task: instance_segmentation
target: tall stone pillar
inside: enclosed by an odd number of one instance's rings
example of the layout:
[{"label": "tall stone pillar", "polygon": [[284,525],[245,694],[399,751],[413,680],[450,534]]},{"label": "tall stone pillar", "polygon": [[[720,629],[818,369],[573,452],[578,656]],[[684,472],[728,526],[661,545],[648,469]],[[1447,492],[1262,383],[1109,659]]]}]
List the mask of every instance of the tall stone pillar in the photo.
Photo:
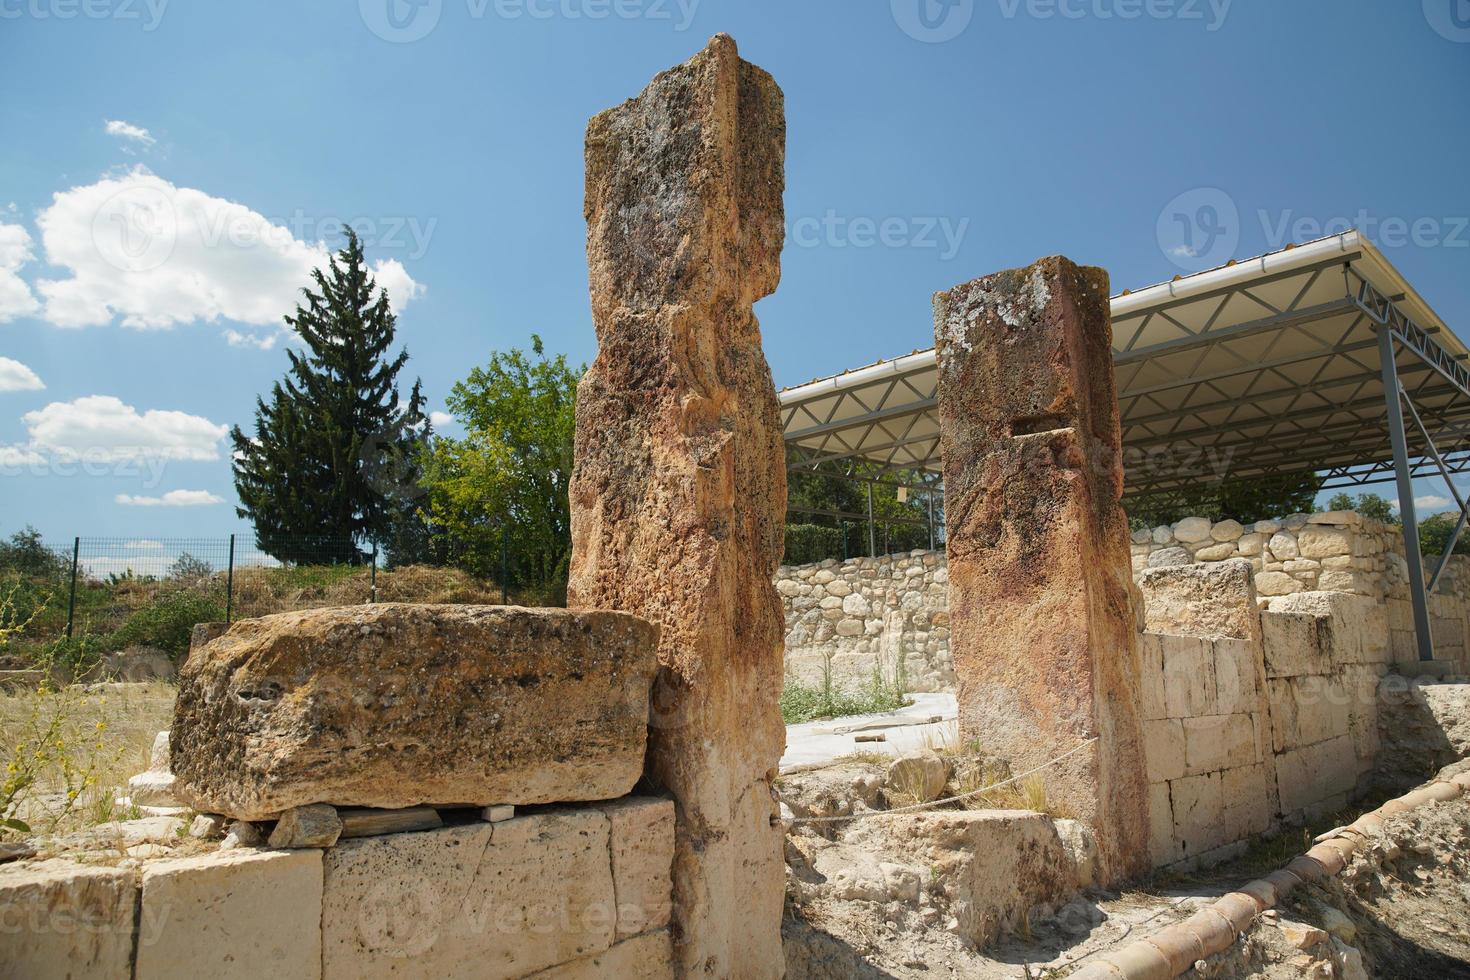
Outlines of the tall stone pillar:
[{"label": "tall stone pillar", "polygon": [[1115,390],[1107,273],[1056,257],[968,282],[935,296],[935,327],[939,373],[938,398],[944,470],[952,653],[956,670],[961,734],[1022,773],[1096,737],[1099,741],[1044,772],[1048,795],[1095,828],[1105,874],[1114,881],[1148,868],[1148,801],[1139,716],[1140,621],[1131,574],[1127,522],[1119,503],[1122,490],[1119,411]]},{"label": "tall stone pillar", "polygon": [[690,62],[659,75],[640,96],[594,118],[588,128],[586,206],[591,295],[599,352],[578,390],[575,465],[571,488],[573,550],[568,605],[635,612],[661,626],[647,775],[676,799],[675,943],[682,976],[779,977],[784,970],[779,931],[785,886],[781,834],[772,786],[785,736],[778,705],[782,678],[783,612],[772,581],[782,553],[786,484],[778,405],[752,305],[777,287],[782,239],[785,123],[782,92],[767,73],[741,60],[733,40],[721,34]]}]

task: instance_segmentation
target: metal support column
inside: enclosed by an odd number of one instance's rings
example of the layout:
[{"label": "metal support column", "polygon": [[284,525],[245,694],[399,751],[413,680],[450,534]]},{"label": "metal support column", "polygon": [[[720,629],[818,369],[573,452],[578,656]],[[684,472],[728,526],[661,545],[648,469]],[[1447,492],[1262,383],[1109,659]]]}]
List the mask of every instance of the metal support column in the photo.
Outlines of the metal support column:
[{"label": "metal support column", "polygon": [[1406,560],[1419,660],[1427,662],[1435,659],[1414,502],[1414,495],[1396,361],[1393,330],[1386,325],[1379,325],[1378,330],[1382,378],[1387,415],[1387,422],[1393,450],[1400,514],[1402,521]]}]

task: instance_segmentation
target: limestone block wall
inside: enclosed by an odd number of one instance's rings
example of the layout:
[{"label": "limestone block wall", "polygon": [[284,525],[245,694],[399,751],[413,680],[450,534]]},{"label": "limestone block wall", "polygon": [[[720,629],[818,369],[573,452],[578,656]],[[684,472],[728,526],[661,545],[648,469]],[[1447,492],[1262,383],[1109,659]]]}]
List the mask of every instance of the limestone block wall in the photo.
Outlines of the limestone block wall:
[{"label": "limestone block wall", "polygon": [[579,977],[628,976],[673,978],[670,901],[675,819],[671,801],[632,797],[596,806],[554,807],[498,823],[470,819],[434,830],[345,840],[326,850],[239,849],[131,862],[134,867],[103,867],[60,858],[0,867],[0,907],[6,920],[0,935],[0,974],[26,977],[83,976],[105,980],[172,980],[176,978],[362,978],[411,975],[516,978],[538,975]]},{"label": "limestone block wall", "polygon": [[1280,815],[1285,821],[1296,822],[1342,807],[1374,766],[1378,751],[1378,684],[1392,662],[1385,605],[1370,598],[1330,592],[1309,592],[1274,598],[1262,615],[1265,673],[1270,705],[1271,747],[1275,755]]},{"label": "limestone block wall", "polygon": [[909,690],[920,692],[953,690],[955,677],[949,651],[948,573],[943,552],[919,551],[873,558],[867,557],[779,568],[775,581],[786,615],[786,669],[788,677],[809,686],[819,685],[829,664],[833,683],[852,690],[868,682],[876,669],[889,681],[901,673]]},{"label": "limestone block wall", "polygon": [[1274,824],[1274,776],[1270,729],[1259,678],[1259,645],[1250,639],[1145,633],[1142,648],[1142,691],[1146,762],[1150,796],[1151,849],[1155,865],[1218,861],[1238,852],[1246,839],[1269,829]]},{"label": "limestone block wall", "polygon": [[1378,687],[1391,662],[1387,606],[1375,598],[1336,592],[1301,592],[1269,599],[1259,610],[1251,565],[1240,561],[1146,569],[1139,578],[1149,622],[1142,657],[1146,760],[1150,789],[1151,848],[1157,865],[1212,863],[1242,851],[1248,838],[1282,823],[1295,824],[1341,807],[1368,781],[1378,755]]}]

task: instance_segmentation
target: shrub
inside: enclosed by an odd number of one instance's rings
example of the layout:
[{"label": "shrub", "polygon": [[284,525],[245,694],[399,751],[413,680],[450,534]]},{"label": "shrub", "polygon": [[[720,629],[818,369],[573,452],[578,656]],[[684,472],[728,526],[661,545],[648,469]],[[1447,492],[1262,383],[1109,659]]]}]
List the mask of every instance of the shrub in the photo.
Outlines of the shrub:
[{"label": "shrub", "polygon": [[109,649],[120,649],[137,644],[163,650],[176,660],[181,659],[187,654],[193,627],[198,623],[221,621],[225,615],[224,607],[212,597],[192,590],[183,589],[157,593],[149,604],[133,612],[107,642]]},{"label": "shrub", "polygon": [[785,552],[784,563],[790,565],[803,565],[834,558],[840,560],[843,556],[842,532],[836,529],[812,524],[787,524],[785,528]]}]

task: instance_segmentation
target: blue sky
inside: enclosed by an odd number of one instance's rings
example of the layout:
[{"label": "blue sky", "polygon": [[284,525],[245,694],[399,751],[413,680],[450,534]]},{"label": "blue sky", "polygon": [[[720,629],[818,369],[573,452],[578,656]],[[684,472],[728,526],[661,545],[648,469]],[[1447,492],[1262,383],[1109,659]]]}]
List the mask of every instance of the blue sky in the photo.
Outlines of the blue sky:
[{"label": "blue sky", "polygon": [[[978,275],[1056,252],[1110,269],[1115,291],[1182,272],[1158,218],[1178,195],[1214,188],[1238,211],[1232,254],[1248,257],[1334,223],[1361,224],[1451,326],[1470,336],[1470,101],[1470,0],[368,0],[208,3],[197,0],[0,0],[0,359],[0,534],[32,522],[49,537],[215,535],[240,529],[222,428],[250,421],[254,400],[286,365],[278,318],[341,219],[359,225],[400,310],[400,337],[435,409],[472,365],[539,332],[549,348],[588,361],[594,353],[583,252],[582,143],[585,122],[725,30],[784,87],[788,114],[788,243],[781,289],[758,308],[776,383],[784,386],[932,344],[930,294]],[[155,240],[119,238],[120,208],[164,200],[194,230]],[[1385,243],[1396,222],[1428,221],[1419,242]]]}]

